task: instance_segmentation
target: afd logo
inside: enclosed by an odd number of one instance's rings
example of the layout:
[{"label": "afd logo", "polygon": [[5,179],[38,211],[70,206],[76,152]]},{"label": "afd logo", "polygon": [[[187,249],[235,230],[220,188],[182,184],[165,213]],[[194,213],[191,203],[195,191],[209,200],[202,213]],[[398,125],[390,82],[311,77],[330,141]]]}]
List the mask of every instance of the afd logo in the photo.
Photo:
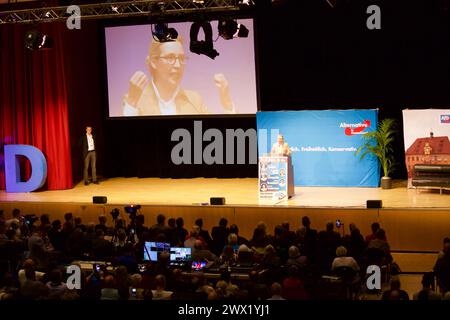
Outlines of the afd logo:
[{"label": "afd logo", "polygon": [[446,124],[450,124],[450,115],[440,115],[440,123]]},{"label": "afd logo", "polygon": [[371,126],[371,121],[369,120],[365,120],[361,123],[351,123],[341,122],[340,124],[340,128],[345,128],[344,133],[348,136],[359,135],[367,133],[368,132],[364,131],[366,128],[370,128]]}]

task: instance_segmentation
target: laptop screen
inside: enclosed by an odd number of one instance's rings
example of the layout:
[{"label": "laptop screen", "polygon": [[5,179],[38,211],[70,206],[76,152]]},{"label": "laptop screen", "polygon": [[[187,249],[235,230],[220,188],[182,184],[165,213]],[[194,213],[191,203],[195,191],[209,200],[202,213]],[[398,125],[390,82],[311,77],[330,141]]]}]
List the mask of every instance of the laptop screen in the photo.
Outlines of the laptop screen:
[{"label": "laptop screen", "polygon": [[191,253],[192,249],[191,248],[177,247],[173,247],[171,248],[170,249],[170,262],[173,263],[178,263],[187,262],[191,261]]},{"label": "laptop screen", "polygon": [[170,244],[168,243],[156,242],[145,242],[144,249],[144,261],[151,261],[155,262],[159,260],[159,255],[163,252],[169,252],[170,250]]},{"label": "laptop screen", "polygon": [[193,261],[192,264],[192,271],[200,271],[204,270],[204,269],[206,266],[207,262],[205,261]]}]

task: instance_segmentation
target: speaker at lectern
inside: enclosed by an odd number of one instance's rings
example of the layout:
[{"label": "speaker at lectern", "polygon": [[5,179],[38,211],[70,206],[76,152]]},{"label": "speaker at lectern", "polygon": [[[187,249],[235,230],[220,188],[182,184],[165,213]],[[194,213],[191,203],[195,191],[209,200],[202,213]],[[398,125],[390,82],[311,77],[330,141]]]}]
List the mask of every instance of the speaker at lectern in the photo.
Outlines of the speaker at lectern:
[{"label": "speaker at lectern", "polygon": [[260,201],[264,201],[277,202],[287,200],[294,195],[293,168],[291,158],[290,156],[268,155],[259,157],[259,197]]}]

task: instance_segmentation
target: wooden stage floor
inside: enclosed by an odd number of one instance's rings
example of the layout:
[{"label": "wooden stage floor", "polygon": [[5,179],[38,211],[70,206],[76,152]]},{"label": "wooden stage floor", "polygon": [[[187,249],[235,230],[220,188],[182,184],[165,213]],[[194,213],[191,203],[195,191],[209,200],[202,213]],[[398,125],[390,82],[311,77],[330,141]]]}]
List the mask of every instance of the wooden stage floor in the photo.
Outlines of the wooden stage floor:
[{"label": "wooden stage floor", "polygon": [[287,201],[276,203],[259,203],[258,198],[257,179],[253,178],[237,179],[208,179],[204,178],[188,179],[130,178],[113,178],[104,181],[97,185],[91,184],[87,186],[81,183],[69,190],[36,192],[30,193],[12,193],[0,192],[0,202],[17,202],[76,203],[85,204],[92,203],[92,196],[107,196],[109,204],[124,205],[128,204],[155,205],[197,205],[208,202],[210,197],[225,197],[227,205],[252,207],[272,205],[285,207],[346,208],[365,208],[367,200],[382,200],[384,208],[450,208],[450,195],[445,193],[441,196],[438,191],[406,189],[406,181],[395,181],[393,190],[383,190],[379,188],[311,187],[295,187],[296,195]]},{"label": "wooden stage floor", "polygon": [[[105,214],[112,225],[109,213],[115,208],[120,208],[122,218],[128,218],[122,207],[131,204],[142,204],[140,213],[144,215],[147,225],[153,225],[158,214],[163,213],[169,218],[184,217],[186,229],[191,228],[197,218],[202,217],[204,221],[204,227],[210,230],[223,217],[227,218],[230,224],[236,223],[239,227],[241,235],[251,239],[256,224],[263,220],[271,233],[275,226],[283,222],[289,222],[293,231],[300,227],[301,216],[309,215],[314,229],[324,230],[326,222],[340,220],[345,226],[339,230],[342,234],[348,233],[349,223],[355,223],[360,229],[362,234],[366,235],[370,233],[370,224],[376,221],[386,230],[392,250],[420,252],[436,252],[442,248],[442,238],[450,236],[450,195],[447,191],[441,196],[438,191],[406,189],[406,181],[397,181],[391,190],[373,188],[297,187],[295,196],[286,202],[275,204],[260,203],[258,200],[257,179],[212,179],[198,178],[194,179],[122,178],[114,178],[103,181],[98,185],[85,186],[80,183],[70,190],[37,192],[22,194],[0,192],[0,209],[4,210],[7,216],[11,214],[13,208],[20,208],[24,214],[31,213],[38,215],[49,213],[52,219],[63,219],[64,213],[69,212],[82,218],[84,223],[96,222],[99,214]],[[209,202],[210,197],[226,197],[226,205],[222,206],[202,205]],[[366,209],[366,200],[383,200],[383,209]],[[106,205],[92,204],[92,196],[105,196],[109,199]]]}]

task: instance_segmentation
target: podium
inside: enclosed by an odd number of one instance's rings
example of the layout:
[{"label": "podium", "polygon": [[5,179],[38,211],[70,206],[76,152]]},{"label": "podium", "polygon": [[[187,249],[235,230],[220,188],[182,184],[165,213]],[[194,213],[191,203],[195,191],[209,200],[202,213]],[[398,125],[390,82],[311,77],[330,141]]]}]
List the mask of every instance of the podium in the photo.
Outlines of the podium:
[{"label": "podium", "polygon": [[259,201],[265,201],[278,202],[286,200],[294,195],[293,168],[291,158],[290,156],[261,156],[259,159],[259,178],[258,182],[259,192]]}]

